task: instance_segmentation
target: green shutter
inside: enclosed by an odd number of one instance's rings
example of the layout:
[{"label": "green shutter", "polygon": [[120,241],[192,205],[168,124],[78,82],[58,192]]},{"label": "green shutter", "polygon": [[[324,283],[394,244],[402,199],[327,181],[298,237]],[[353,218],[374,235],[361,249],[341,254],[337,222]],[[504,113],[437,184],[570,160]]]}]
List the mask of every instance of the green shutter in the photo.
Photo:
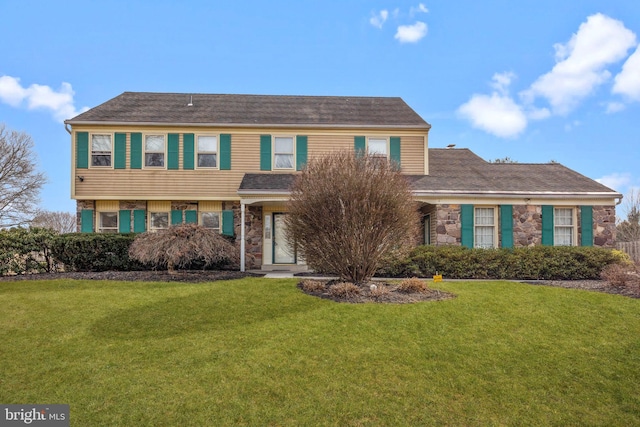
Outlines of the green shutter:
[{"label": "green shutter", "polygon": [[354,139],[354,148],[356,155],[356,156],[360,156],[364,155],[365,152],[366,154],[366,141],[365,136],[355,136]]},{"label": "green shutter", "polygon": [[501,240],[501,247],[506,248],[512,248],[514,243],[513,240],[513,209],[512,205],[500,205],[500,218]]},{"label": "green shutter", "polygon": [[171,213],[171,225],[177,225],[182,224],[183,220],[182,210],[172,210]]},{"label": "green shutter", "polygon": [[118,224],[120,233],[130,233],[131,231],[131,210],[120,210],[119,213]]},{"label": "green shutter", "polygon": [[300,171],[306,166],[307,160],[307,136],[296,136],[296,170]]},{"label": "green shutter", "polygon": [[88,136],[88,132],[76,132],[76,168],[80,169],[84,169],[88,168],[89,146]]},{"label": "green shutter", "polygon": [[183,134],[183,170],[194,170],[194,134],[189,134]]},{"label": "green shutter", "polygon": [[390,137],[390,159],[399,169],[401,165],[401,141],[400,137]]},{"label": "green shutter", "polygon": [[146,232],[146,211],[144,210],[135,210],[133,211],[134,221],[134,227],[133,231],[136,233]]},{"label": "green shutter", "polygon": [[220,159],[219,164],[219,170],[231,170],[231,134],[220,134],[220,146],[219,151],[220,151],[219,155]]},{"label": "green shutter", "polygon": [[190,223],[197,224],[197,211],[195,210],[186,210],[185,213],[185,223],[189,224]]},{"label": "green shutter", "polygon": [[461,207],[461,244],[466,247],[470,248],[474,248],[474,206],[470,204],[462,204]]},{"label": "green shutter", "polygon": [[232,210],[223,210],[222,213],[222,234],[232,236],[234,235],[234,214]]},{"label": "green shutter", "polygon": [[171,170],[175,170],[179,169],[179,134],[170,133],[168,136],[168,154],[167,169]]},{"label": "green shutter", "polygon": [[260,135],[260,170],[264,170],[266,171],[271,170],[271,135]]},{"label": "green shutter", "polygon": [[142,133],[131,133],[130,137],[131,139],[131,154],[130,165],[131,169],[142,169]]},{"label": "green shutter", "polygon": [[90,233],[94,231],[94,224],[93,209],[83,209],[81,212],[81,232],[86,233]]},{"label": "green shutter", "polygon": [[549,205],[542,205],[542,245],[549,246],[554,246],[554,207]]},{"label": "green shutter", "polygon": [[581,206],[581,246],[593,246],[593,210],[592,206]]},{"label": "green shutter", "polygon": [[114,150],[114,169],[126,169],[126,133],[115,133]]}]

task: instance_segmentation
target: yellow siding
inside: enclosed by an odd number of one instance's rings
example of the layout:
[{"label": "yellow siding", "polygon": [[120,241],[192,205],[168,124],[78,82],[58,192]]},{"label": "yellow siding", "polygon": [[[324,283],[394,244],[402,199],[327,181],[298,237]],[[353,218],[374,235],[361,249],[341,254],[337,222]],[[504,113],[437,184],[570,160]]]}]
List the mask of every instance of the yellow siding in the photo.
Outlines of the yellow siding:
[{"label": "yellow siding", "polygon": [[119,201],[115,200],[116,201],[110,200],[97,200],[95,206],[97,211],[107,212],[118,211],[119,209]]},{"label": "yellow siding", "polygon": [[149,201],[147,205],[147,210],[153,212],[159,212],[170,211],[171,209],[171,202],[169,201]]},{"label": "yellow siding", "polygon": [[[239,198],[237,191],[245,173],[265,173],[260,168],[260,134],[306,135],[308,139],[308,159],[336,150],[352,150],[355,135],[378,136],[399,136],[401,140],[401,161],[403,174],[424,174],[426,130],[377,130],[373,132],[359,129],[251,129],[247,128],[233,129],[198,127],[169,127],[165,128],[125,126],[74,126],[72,137],[72,197],[78,199],[117,200],[235,200]],[[109,133],[122,132],[127,134],[126,169],[100,168],[75,169],[75,133],[79,131]],[[204,134],[216,134],[227,133],[232,135],[231,170],[219,170],[205,169],[183,170],[183,133]],[[180,133],[179,170],[151,169],[131,169],[131,132],[139,132],[143,134],[161,134]],[[275,173],[289,173],[292,171],[272,172]],[[83,176],[82,183],[76,176]]]},{"label": "yellow siding", "polygon": [[200,201],[198,205],[198,209],[201,211],[210,212],[215,212],[222,211],[222,202],[212,201]]}]

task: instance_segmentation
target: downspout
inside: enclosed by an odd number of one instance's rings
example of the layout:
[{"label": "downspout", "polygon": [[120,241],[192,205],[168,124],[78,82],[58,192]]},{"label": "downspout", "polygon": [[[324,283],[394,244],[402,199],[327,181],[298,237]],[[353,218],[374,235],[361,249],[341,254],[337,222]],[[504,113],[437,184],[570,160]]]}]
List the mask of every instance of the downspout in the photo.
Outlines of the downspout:
[{"label": "downspout", "polygon": [[620,205],[622,201],[624,196],[620,196],[618,199],[617,203],[616,201],[616,206]]},{"label": "downspout", "polygon": [[71,129],[68,128],[69,124],[68,126],[68,123],[65,123],[65,129],[71,136],[72,132]]},{"label": "downspout", "polygon": [[241,199],[241,231],[240,254],[240,271],[243,272],[245,271],[245,204]]}]

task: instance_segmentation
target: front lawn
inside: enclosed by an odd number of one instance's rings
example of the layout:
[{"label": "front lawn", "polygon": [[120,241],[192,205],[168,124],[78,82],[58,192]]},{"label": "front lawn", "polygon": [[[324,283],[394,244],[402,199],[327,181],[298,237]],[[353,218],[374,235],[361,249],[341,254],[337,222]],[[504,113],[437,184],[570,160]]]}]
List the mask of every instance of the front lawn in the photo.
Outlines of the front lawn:
[{"label": "front lawn", "polygon": [[29,281],[0,283],[0,403],[70,403],[72,426],[211,425],[468,425],[581,425],[624,426],[640,424],[640,300],[599,293],[502,282],[442,282],[436,287],[458,295],[452,300],[411,304],[340,304],[302,294],[294,279],[248,279],[199,284],[98,281]]}]

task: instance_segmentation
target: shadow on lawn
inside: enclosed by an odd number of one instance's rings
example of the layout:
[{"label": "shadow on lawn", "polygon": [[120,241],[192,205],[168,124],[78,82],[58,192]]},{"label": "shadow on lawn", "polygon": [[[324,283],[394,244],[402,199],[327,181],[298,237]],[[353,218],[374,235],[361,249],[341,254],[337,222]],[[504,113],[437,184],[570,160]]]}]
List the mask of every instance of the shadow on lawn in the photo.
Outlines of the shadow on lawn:
[{"label": "shadow on lawn", "polygon": [[306,304],[298,299],[281,299],[275,302],[270,298],[261,299],[256,301],[249,299],[230,298],[215,292],[205,292],[188,296],[168,299],[151,304],[116,311],[94,323],[90,330],[95,337],[110,339],[132,339],[163,338],[209,330],[227,330],[240,326],[273,320],[277,318],[320,308],[311,304]]}]

